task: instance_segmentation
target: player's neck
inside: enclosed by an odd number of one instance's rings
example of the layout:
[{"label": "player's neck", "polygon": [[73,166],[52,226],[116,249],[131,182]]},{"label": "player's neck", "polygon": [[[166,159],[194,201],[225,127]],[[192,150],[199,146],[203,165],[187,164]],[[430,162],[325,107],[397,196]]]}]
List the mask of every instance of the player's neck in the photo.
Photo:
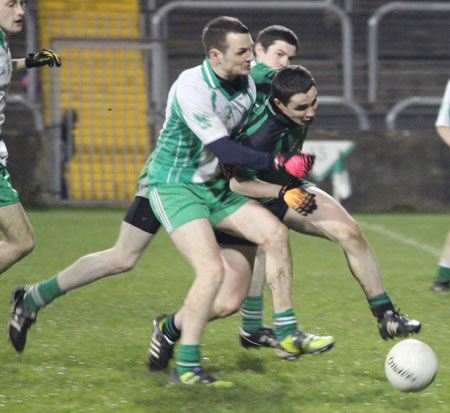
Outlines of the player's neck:
[{"label": "player's neck", "polygon": [[4,46],[8,47],[9,36],[6,31],[4,31],[1,27],[0,29],[0,39]]}]

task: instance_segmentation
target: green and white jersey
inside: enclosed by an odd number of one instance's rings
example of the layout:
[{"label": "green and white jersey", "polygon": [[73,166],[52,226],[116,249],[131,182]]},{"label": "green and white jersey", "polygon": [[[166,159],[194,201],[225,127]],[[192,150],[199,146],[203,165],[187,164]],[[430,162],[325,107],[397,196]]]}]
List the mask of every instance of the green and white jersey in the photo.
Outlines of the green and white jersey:
[{"label": "green and white jersey", "polygon": [[139,179],[138,194],[148,191],[148,186],[175,183],[204,183],[210,181],[220,174],[217,157],[209,149],[207,145],[219,139],[237,132],[245,123],[253,108],[256,96],[256,87],[250,76],[242,76],[238,92],[232,95],[222,88],[219,80],[206,59],[202,65],[183,71],[169,91],[165,122],[156,146],[145,166]]},{"label": "green and white jersey", "polygon": [[264,64],[255,62],[251,70],[251,76],[255,82],[257,90],[257,94],[256,103],[257,106],[263,105],[268,96],[271,92],[271,85],[273,77],[277,71],[277,69],[274,69]]},{"label": "green and white jersey", "polygon": [[1,138],[1,131],[5,120],[4,109],[5,111],[6,101],[11,81],[12,71],[12,67],[11,56],[9,48],[5,43],[4,34],[0,29],[0,164],[6,167],[6,160],[8,156],[8,153],[4,142]]},{"label": "green and white jersey", "polygon": [[450,127],[450,79],[447,84],[438,115],[435,125],[435,126],[439,126]]}]

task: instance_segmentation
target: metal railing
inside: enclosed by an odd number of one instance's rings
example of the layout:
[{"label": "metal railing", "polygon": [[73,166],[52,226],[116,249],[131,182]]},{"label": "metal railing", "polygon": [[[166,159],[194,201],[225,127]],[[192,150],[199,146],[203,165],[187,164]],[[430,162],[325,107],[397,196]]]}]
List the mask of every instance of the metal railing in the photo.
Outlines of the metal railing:
[{"label": "metal railing", "polygon": [[164,110],[169,88],[167,46],[165,42],[167,37],[166,23],[169,15],[172,11],[181,9],[196,10],[229,10],[234,12],[240,10],[258,10],[298,12],[302,10],[322,10],[333,13],[339,18],[342,32],[342,56],[343,74],[342,78],[343,96],[321,96],[321,104],[346,106],[356,114],[361,130],[368,130],[370,126],[366,111],[353,99],[353,58],[352,49],[353,43],[351,22],[346,13],[340,8],[329,1],[243,1],[237,2],[215,1],[175,1],[167,4],[155,12],[151,17],[151,37],[159,42],[155,48],[151,74],[152,78],[152,91],[154,98],[156,112],[163,118]]},{"label": "metal railing", "polygon": [[369,103],[374,103],[377,101],[378,85],[378,36],[380,23],[385,16],[393,12],[404,11],[442,12],[445,11],[450,11],[450,2],[421,2],[413,3],[404,1],[402,2],[395,2],[389,3],[377,9],[369,19],[368,22],[368,99]]},{"label": "metal railing", "polygon": [[392,131],[396,129],[396,121],[400,113],[406,109],[412,106],[439,106],[442,100],[442,97],[436,97],[414,96],[399,101],[390,109],[386,115],[385,122],[387,130]]}]

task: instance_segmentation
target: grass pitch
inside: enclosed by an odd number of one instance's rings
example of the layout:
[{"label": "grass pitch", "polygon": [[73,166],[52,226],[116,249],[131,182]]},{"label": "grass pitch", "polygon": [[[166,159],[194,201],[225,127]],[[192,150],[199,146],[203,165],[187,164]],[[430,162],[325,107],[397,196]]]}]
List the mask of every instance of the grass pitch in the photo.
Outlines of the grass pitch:
[{"label": "grass pitch", "polygon": [[[217,377],[234,381],[236,386],[230,389],[187,388],[168,385],[168,373],[150,373],[145,366],[145,358],[151,332],[151,320],[160,313],[174,311],[180,306],[193,278],[191,269],[173,246],[164,230],[160,231],[134,270],[128,273],[105,279],[65,295],[40,312],[37,322],[30,330],[25,353],[17,355],[5,338],[0,349],[0,412],[185,412],[436,412],[450,410],[449,295],[430,291],[441,247],[450,225],[448,215],[356,215],[380,262],[387,291],[402,311],[423,322],[422,332],[415,337],[430,345],[436,353],[440,364],[436,380],[430,387],[417,394],[402,393],[393,388],[384,376],[384,358],[397,340],[386,342],[381,339],[363,293],[348,271],[344,256],[337,246],[327,241],[292,233],[291,240],[295,268],[294,307],[301,327],[310,333],[335,335],[336,347],[325,354],[306,356],[295,362],[281,362],[271,350],[244,350],[238,343],[237,327],[240,323],[240,315],[208,324],[202,345],[203,365]],[[37,248],[33,253],[1,276],[0,312],[5,328],[8,319],[10,291],[17,286],[49,278],[84,254],[108,248],[114,243],[125,211],[121,209],[95,209],[66,208],[28,211],[37,235]],[[265,321],[271,323],[270,292],[265,295]]]}]

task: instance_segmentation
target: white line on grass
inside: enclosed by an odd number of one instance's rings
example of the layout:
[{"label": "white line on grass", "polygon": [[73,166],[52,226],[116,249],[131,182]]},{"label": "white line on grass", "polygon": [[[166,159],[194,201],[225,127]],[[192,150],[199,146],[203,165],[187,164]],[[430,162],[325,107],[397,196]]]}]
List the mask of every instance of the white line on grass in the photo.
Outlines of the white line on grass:
[{"label": "white line on grass", "polygon": [[441,255],[441,251],[434,247],[420,242],[414,239],[406,237],[396,232],[391,231],[380,225],[372,224],[367,223],[359,221],[361,226],[370,230],[392,238],[402,243],[409,245],[427,252],[438,257]]}]

